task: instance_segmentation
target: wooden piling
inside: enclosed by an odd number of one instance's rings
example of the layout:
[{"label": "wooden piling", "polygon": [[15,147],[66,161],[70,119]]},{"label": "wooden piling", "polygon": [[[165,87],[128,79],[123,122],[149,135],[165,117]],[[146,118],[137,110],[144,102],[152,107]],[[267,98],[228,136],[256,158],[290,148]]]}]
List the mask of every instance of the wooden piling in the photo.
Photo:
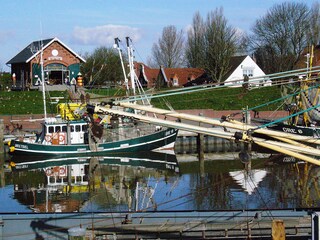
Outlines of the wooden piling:
[{"label": "wooden piling", "polygon": [[199,164],[200,175],[203,176],[204,176],[204,135],[202,134],[198,134],[197,137],[197,150],[198,154]]},{"label": "wooden piling", "polygon": [[284,222],[281,220],[273,220],[272,225],[272,240],[284,240],[286,239],[285,228]]}]

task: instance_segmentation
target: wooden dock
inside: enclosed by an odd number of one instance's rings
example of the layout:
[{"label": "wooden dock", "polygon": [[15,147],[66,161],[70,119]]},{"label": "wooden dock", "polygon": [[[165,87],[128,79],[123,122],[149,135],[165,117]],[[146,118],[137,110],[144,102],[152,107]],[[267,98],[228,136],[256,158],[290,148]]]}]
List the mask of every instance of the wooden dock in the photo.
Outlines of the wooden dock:
[{"label": "wooden dock", "polygon": [[243,210],[235,211],[210,211],[200,212],[196,211],[180,212],[140,212],[132,213],[128,212],[118,213],[79,213],[61,214],[57,213],[53,214],[4,214],[0,215],[0,222],[1,226],[0,237],[2,239],[16,240],[23,239],[67,239],[70,229],[82,229],[87,239],[201,239],[272,239],[273,227],[274,223],[280,223],[284,228],[286,239],[310,239],[312,232],[311,215],[308,210],[293,210],[257,210],[247,211]]}]

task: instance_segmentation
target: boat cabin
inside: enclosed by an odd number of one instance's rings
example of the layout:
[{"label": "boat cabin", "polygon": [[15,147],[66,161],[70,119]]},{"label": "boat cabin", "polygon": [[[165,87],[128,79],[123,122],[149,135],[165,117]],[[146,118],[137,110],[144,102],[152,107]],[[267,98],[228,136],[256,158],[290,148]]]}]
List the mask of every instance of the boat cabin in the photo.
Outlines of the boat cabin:
[{"label": "boat cabin", "polygon": [[55,118],[47,119],[43,125],[42,138],[43,143],[47,145],[57,145],[88,144],[88,123],[82,120],[76,121],[72,121],[68,122],[60,121]]}]

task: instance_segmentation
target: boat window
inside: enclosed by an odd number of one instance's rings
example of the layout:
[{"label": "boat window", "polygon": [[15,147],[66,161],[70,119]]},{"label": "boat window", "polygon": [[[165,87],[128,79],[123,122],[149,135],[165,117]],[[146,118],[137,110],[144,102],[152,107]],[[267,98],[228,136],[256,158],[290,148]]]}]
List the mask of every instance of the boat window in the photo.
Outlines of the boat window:
[{"label": "boat window", "polygon": [[80,132],[81,130],[81,126],[79,125],[74,126],[76,127],[76,132]]},{"label": "boat window", "polygon": [[73,132],[74,132],[74,125],[71,125],[70,127],[70,131]]},{"label": "boat window", "polygon": [[63,132],[67,132],[67,126],[62,126],[62,130]]},{"label": "boat window", "polygon": [[61,132],[61,126],[56,126],[56,128],[55,132]]},{"label": "boat window", "polygon": [[48,129],[48,133],[53,133],[54,131],[54,127],[53,126],[49,126]]},{"label": "boat window", "polygon": [[82,125],[82,131],[85,132],[87,131],[87,125]]}]

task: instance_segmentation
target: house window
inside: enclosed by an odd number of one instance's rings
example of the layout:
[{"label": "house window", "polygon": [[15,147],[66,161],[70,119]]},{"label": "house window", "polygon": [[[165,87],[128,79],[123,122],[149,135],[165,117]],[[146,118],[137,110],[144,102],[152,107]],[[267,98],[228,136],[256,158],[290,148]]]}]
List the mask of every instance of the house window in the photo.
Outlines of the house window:
[{"label": "house window", "polygon": [[178,86],[178,80],[177,79],[173,79],[173,86]]},{"label": "house window", "polygon": [[252,77],[253,75],[253,69],[243,69],[243,76],[247,75],[248,77]]}]

